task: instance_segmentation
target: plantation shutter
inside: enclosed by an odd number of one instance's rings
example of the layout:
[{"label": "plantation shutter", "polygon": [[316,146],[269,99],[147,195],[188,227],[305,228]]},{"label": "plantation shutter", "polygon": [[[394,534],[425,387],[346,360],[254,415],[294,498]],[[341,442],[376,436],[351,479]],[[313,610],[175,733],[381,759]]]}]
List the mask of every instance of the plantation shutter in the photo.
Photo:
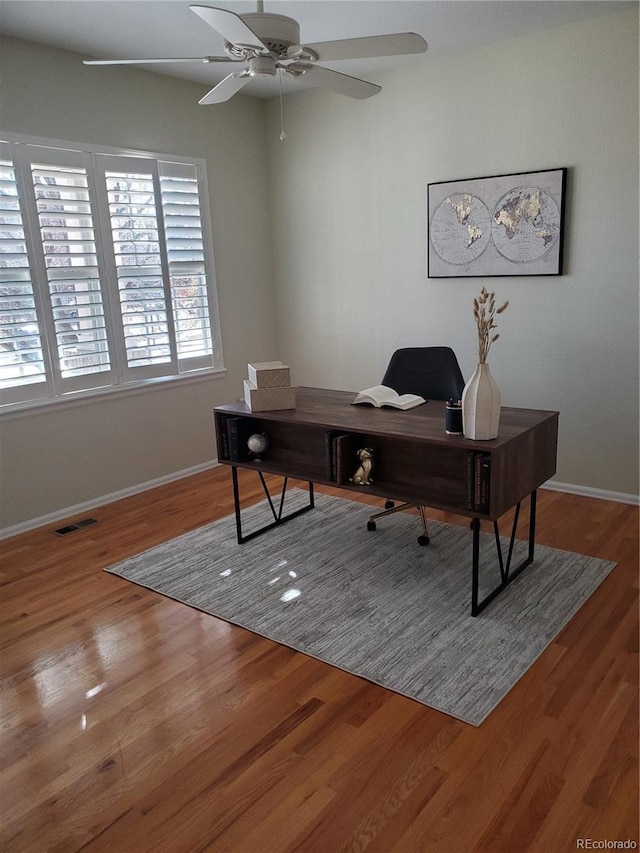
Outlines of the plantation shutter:
[{"label": "plantation shutter", "polygon": [[90,156],[83,152],[32,145],[14,147],[19,163],[22,200],[30,226],[31,253],[29,258],[41,333],[45,333],[48,341],[48,373],[57,395],[107,386],[114,382],[107,318],[106,295],[98,264],[98,249],[95,226],[95,190],[90,181]]},{"label": "plantation shutter", "polygon": [[0,388],[4,402],[20,402],[45,396],[49,393],[45,355],[28,252],[24,213],[20,202],[17,171],[12,158],[10,146],[0,142]]},{"label": "plantation shutter", "polygon": [[30,169],[37,215],[38,231],[36,238],[40,243],[48,291],[50,314],[56,349],[57,364],[54,368],[54,378],[63,392],[110,384],[111,361],[109,351],[103,283],[100,278],[94,221],[93,194],[89,185],[89,158],[82,152],[36,150],[30,152]]},{"label": "plantation shutter", "polygon": [[221,365],[218,318],[210,312],[215,306],[208,196],[204,163],[175,161],[146,154],[114,153],[44,140],[13,141],[0,141],[0,404],[11,407],[70,394],[159,378],[177,378]]},{"label": "plantation shutter", "polygon": [[162,239],[163,229],[160,187],[156,162],[150,159],[110,155],[98,155],[98,161],[105,197],[100,200],[106,206],[102,222],[108,223],[103,230],[106,268],[117,283],[119,317],[114,323],[121,328],[117,344],[122,350],[120,377],[126,382],[178,372],[166,250]]},{"label": "plantation shutter", "polygon": [[212,366],[213,362],[214,345],[211,329],[200,196],[199,176],[195,165],[159,161],[159,170],[163,215],[170,281],[172,307],[176,332],[177,352],[181,370]]}]

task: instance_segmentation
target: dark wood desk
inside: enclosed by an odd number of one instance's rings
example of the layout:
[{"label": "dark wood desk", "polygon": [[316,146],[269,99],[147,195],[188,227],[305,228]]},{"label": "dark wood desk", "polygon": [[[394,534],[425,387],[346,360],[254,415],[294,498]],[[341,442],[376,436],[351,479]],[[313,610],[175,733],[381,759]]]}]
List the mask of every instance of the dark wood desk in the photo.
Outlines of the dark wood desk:
[{"label": "dark wood desk", "polygon": [[[469,517],[473,531],[472,560],[472,615],[476,615],[533,560],[534,550],[536,489],[556,472],[558,412],[510,408],[502,408],[499,437],[488,441],[474,441],[446,434],[444,402],[433,401],[409,411],[350,405],[356,393],[304,387],[296,389],[296,409],[251,413],[243,402],[215,407],[214,414],[219,462],[232,465],[238,539],[240,543],[313,507],[313,483],[320,483],[360,492],[365,488],[371,494],[444,510]],[[242,534],[237,473],[238,466],[257,470],[272,508],[274,522],[247,537]],[[493,521],[502,582],[480,602],[478,598],[479,534],[481,518]],[[513,570],[510,563],[521,501],[530,496],[529,554],[526,560]],[[283,509],[287,477],[309,482],[309,505],[285,517]],[[374,484],[365,487],[351,484],[348,479],[357,466],[356,449],[367,446],[374,449]],[[508,554],[505,560],[499,540],[498,519],[514,506],[516,510]],[[270,444],[264,458],[257,462],[246,449],[246,438],[253,433],[265,433]],[[273,505],[262,474],[278,474],[285,478],[278,511]]]}]

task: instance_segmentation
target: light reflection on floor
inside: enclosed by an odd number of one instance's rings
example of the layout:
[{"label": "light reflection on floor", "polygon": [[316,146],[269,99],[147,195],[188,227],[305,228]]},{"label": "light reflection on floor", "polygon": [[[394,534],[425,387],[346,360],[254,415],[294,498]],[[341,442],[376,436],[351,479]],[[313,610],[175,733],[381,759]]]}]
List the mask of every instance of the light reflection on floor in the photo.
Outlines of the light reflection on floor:
[{"label": "light reflection on floor", "polygon": [[[292,601],[298,598],[302,595],[302,591],[296,587],[290,587],[283,592],[279,600],[284,603]],[[269,573],[280,572],[288,566],[288,560],[284,558],[279,560],[276,564],[269,569]],[[267,583],[268,587],[273,587],[282,580],[283,574],[279,573],[274,577],[268,578]],[[298,573],[292,569],[288,569],[286,574],[290,579],[298,579]],[[230,577],[232,574],[232,569],[228,568],[219,573],[219,577]]]},{"label": "light reflection on floor", "polygon": [[[302,595],[302,591],[296,587],[289,587],[280,595],[279,600],[284,603],[287,603],[296,599]],[[285,559],[281,559],[271,571],[277,571],[283,569],[288,565],[288,561]],[[295,580],[298,576],[297,572],[292,569],[288,569],[286,573],[287,577]],[[278,576],[267,582],[270,587],[271,586],[281,579],[282,575]],[[285,577],[285,583],[289,582]]]},{"label": "light reflection on floor", "polygon": [[302,594],[300,590],[296,588],[290,588],[283,593],[280,597],[280,601],[285,602],[285,603],[293,600],[297,598]]}]

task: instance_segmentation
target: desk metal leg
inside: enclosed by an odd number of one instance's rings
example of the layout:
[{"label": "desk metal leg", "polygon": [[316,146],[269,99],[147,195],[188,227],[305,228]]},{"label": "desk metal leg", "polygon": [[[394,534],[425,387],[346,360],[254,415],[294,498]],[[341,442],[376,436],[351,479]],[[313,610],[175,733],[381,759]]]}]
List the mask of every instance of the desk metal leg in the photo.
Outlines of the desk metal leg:
[{"label": "desk metal leg", "polygon": [[232,466],[232,475],[237,538],[239,545],[271,529],[314,508],[315,507],[313,482],[308,481],[309,500],[308,504],[288,514],[283,516],[284,502],[288,482],[288,478],[284,476],[278,509],[276,510],[265,480],[262,471],[257,471],[273,517],[274,521],[246,535],[243,535],[242,528],[239,488],[237,466]]},{"label": "desk metal leg", "polygon": [[530,496],[529,536],[527,557],[511,571],[511,566],[516,532],[520,511],[521,501],[516,505],[508,551],[505,562],[499,534],[498,522],[494,520],[494,531],[501,581],[498,585],[480,601],[478,600],[479,592],[480,519],[476,518],[472,520],[471,525],[473,533],[472,556],[472,602],[471,615],[475,617],[507,586],[534,560],[537,491],[533,491]]}]

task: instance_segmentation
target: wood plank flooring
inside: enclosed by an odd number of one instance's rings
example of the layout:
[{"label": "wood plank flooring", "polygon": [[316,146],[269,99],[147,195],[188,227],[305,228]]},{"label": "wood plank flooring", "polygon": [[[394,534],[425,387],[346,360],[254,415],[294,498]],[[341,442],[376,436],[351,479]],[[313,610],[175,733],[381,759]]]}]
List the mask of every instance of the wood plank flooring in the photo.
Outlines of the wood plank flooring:
[{"label": "wood plank flooring", "polygon": [[[103,572],[104,567],[233,511],[229,469],[222,467],[92,511],[97,523],[60,538],[47,527],[1,542],[0,705],[0,849],[9,853],[78,851],[120,853],[262,853],[366,851],[374,853],[563,853],[625,839],[638,845],[638,508],[541,490],[538,503],[538,543],[614,560],[618,565],[572,621],[479,729]],[[242,473],[242,486],[250,502],[261,497],[257,477]],[[469,524],[442,513],[430,512],[431,518]]]}]

